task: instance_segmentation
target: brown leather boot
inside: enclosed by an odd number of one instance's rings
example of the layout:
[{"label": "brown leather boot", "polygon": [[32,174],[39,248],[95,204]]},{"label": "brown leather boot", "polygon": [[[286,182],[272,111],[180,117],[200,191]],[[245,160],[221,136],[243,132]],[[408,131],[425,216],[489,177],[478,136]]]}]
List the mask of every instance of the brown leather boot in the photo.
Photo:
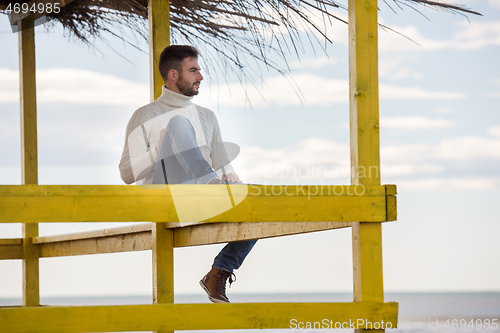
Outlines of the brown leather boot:
[{"label": "brown leather boot", "polygon": [[230,302],[226,295],[226,282],[229,277],[230,287],[232,282],[236,281],[236,278],[234,274],[229,272],[212,267],[212,268],[200,281],[200,285],[205,291],[208,295],[210,301],[214,303],[230,303]]}]

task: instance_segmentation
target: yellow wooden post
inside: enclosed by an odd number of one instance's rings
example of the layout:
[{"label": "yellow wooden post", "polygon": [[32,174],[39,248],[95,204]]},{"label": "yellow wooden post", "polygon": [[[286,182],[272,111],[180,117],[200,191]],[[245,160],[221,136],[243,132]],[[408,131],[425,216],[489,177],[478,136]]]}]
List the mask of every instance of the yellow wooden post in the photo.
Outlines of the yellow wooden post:
[{"label": "yellow wooden post", "polygon": [[[153,283],[153,304],[174,304],[174,244],[173,229],[166,229],[166,223],[152,223],[152,251]],[[155,333],[173,333],[175,332],[161,329]]]},{"label": "yellow wooden post", "polygon": [[[32,20],[24,20],[19,22],[19,55],[20,63],[19,67],[20,73],[20,102],[21,136],[21,150],[22,184],[38,184],[37,143],[37,125],[36,102],[36,70],[34,29]],[[32,239],[38,236],[38,223],[32,223],[30,224],[23,224],[22,231],[23,243],[23,306],[35,306],[39,305],[39,255],[38,246],[32,243]]]},{"label": "yellow wooden post", "polygon": [[[373,185],[380,185],[380,164],[378,75],[377,0],[349,0],[349,41],[350,93],[350,116],[352,184]],[[355,222],[352,229],[353,253],[353,261],[354,301],[376,301],[383,302],[382,245],[381,230],[381,223],[371,223]]]},{"label": "yellow wooden post", "polygon": [[[173,229],[165,229],[166,223],[153,223],[152,230],[152,249],[153,271],[153,303],[158,304],[165,304],[174,303],[174,279],[173,258],[174,254],[173,245]],[[150,78],[150,98],[152,102],[161,95],[162,89],[164,82],[158,70],[159,59],[160,55],[164,48],[170,45],[170,23],[169,0],[148,0],[149,35]],[[167,332],[162,329],[161,332]]]},{"label": "yellow wooden post", "polygon": [[149,46],[150,68],[150,83],[151,101],[153,101],[160,96],[164,82],[158,70],[159,57],[164,48],[170,45],[170,23],[169,0],[148,0],[148,7],[149,33]]},{"label": "yellow wooden post", "polygon": [[153,303],[158,304],[165,304],[174,303],[174,285],[173,254],[174,238],[173,236],[173,228],[165,228],[166,223],[152,223],[152,240],[153,262]]}]

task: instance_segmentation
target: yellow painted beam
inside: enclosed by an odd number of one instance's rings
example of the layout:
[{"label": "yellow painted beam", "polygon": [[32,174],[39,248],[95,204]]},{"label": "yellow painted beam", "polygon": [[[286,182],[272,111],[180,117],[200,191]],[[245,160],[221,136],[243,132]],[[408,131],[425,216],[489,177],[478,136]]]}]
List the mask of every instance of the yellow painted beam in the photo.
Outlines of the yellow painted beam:
[{"label": "yellow painted beam", "polygon": [[[33,22],[32,20],[25,20],[18,23],[20,28],[18,33],[19,39],[20,83],[21,153],[22,183],[34,185],[38,183],[37,138],[36,82],[35,40]],[[37,218],[29,220],[30,224],[23,224],[22,229],[23,269],[23,306],[34,306],[39,305],[39,248],[31,242],[33,238],[38,236],[38,229]]]},{"label": "yellow painted beam", "polygon": [[346,228],[351,226],[351,222],[241,222],[239,223],[211,223],[200,225],[177,228],[174,231],[174,247],[181,247],[223,243],[246,240],[270,238],[283,236],[335,229]]},{"label": "yellow painted beam", "polygon": [[153,284],[153,304],[170,304],[174,303],[174,243],[173,230],[165,228],[165,223],[152,223],[152,236]]},{"label": "yellow painted beam", "polygon": [[23,254],[22,239],[0,239],[0,260],[6,260],[21,259],[23,258]]},{"label": "yellow painted beam", "polygon": [[364,320],[365,324],[358,327],[364,327],[366,322],[390,324],[393,328],[397,325],[398,303],[355,302],[353,303],[260,303],[206,304],[170,304],[111,306],[86,306],[22,308],[0,308],[0,332],[18,333],[36,332],[40,333],[101,332],[143,331],[204,330],[229,329],[288,329],[295,323],[294,318],[298,323],[315,322],[342,323],[349,328],[359,320]]},{"label": "yellow painted beam", "polygon": [[8,238],[6,239],[0,239],[0,245],[22,245],[22,238]]},{"label": "yellow painted beam", "polygon": [[[174,250],[173,229],[166,229],[167,225],[163,219],[151,219],[157,223],[152,223],[152,246],[153,288],[153,303],[158,304],[170,304],[174,303],[174,270],[173,266]],[[148,0],[149,45],[150,81],[150,100],[154,101],[161,95],[164,82],[158,69],[160,55],[164,48],[170,45],[170,4],[169,0]],[[170,216],[178,220],[175,210]],[[155,332],[162,333],[166,333],[168,330],[155,330]],[[165,191],[171,196],[170,189],[167,187]]]},{"label": "yellow painted beam", "polygon": [[38,235],[38,226],[37,222],[32,224],[22,224],[22,230],[23,242],[22,246],[23,252],[23,263],[22,267],[23,273],[23,306],[34,306],[39,305],[39,248],[32,243],[32,239]]},{"label": "yellow painted beam", "polygon": [[[356,185],[360,184],[368,186],[380,184],[380,155],[379,122],[378,60],[378,43],[377,0],[348,0],[349,28],[349,59],[350,81],[350,126],[351,148],[351,184]],[[354,301],[370,301],[383,302],[382,243],[381,223],[374,223],[354,222],[352,226],[353,268]],[[386,220],[394,220],[396,216],[395,187],[386,188]],[[355,333],[362,333],[363,329],[357,328]],[[371,333],[382,333],[385,329],[381,329]]]},{"label": "yellow painted beam", "polygon": [[[39,258],[125,252],[151,250],[153,248],[152,223],[146,224],[71,234],[40,237],[35,237],[32,242],[39,247]],[[240,222],[238,223],[208,223],[183,227],[169,228],[174,234],[174,247],[181,247],[223,243],[254,239],[260,239],[328,230],[351,227],[351,222]],[[0,259],[23,259],[22,239],[0,239]],[[160,251],[167,248],[168,244],[164,247],[159,246]],[[159,271],[166,272],[165,268]],[[167,269],[170,265],[164,265]]]},{"label": "yellow painted beam", "polygon": [[158,69],[159,59],[160,55],[164,48],[170,45],[170,5],[168,0],[148,0],[148,12],[149,34],[149,46],[150,68],[150,86],[151,92],[150,97],[151,101],[156,100],[161,94],[164,83]]},{"label": "yellow painted beam", "polygon": [[378,78],[378,49],[377,0],[348,0],[349,16],[349,60],[350,82],[350,128],[351,162],[352,170],[351,181],[353,185],[359,184],[370,185],[380,185],[380,153],[379,130],[379,101]]},{"label": "yellow painted beam", "polygon": [[397,220],[397,213],[396,186],[392,185],[388,185],[387,187],[386,185],[386,193],[387,219],[389,221],[393,221]]},{"label": "yellow painted beam", "polygon": [[41,243],[38,244],[41,258],[50,257],[73,256],[82,255],[97,254],[114,253],[151,250],[152,248],[152,240],[151,231],[144,232],[116,235],[104,237],[77,239],[59,242]]},{"label": "yellow painted beam", "polygon": [[21,123],[21,152],[22,184],[38,184],[37,143],[37,119],[36,96],[36,73],[35,50],[35,41],[33,23],[32,21],[22,21],[20,23],[23,30],[18,32],[19,40],[20,103],[21,111],[20,115]]},{"label": "yellow painted beam", "polygon": [[363,223],[357,222],[352,224],[353,262],[353,267],[354,297],[354,301],[375,301],[382,302],[384,299],[383,284],[382,261],[382,232],[381,223]]},{"label": "yellow painted beam", "polygon": [[[51,185],[36,186],[2,185],[0,189],[0,222],[15,222],[30,223],[34,221],[45,222],[121,222],[125,221],[138,222],[148,221],[165,222],[178,222],[176,208],[180,203],[185,208],[196,212],[205,211],[209,213],[214,212],[214,217],[206,220],[212,222],[351,222],[355,221],[374,222],[387,222],[386,186],[297,186],[231,185],[232,197],[244,198],[237,206],[217,215],[221,211],[220,207],[228,203],[228,193],[226,186],[206,185],[173,185],[156,187],[163,189],[144,188],[136,186],[92,185],[85,186]],[[175,189],[175,206],[174,198],[166,188]]]}]

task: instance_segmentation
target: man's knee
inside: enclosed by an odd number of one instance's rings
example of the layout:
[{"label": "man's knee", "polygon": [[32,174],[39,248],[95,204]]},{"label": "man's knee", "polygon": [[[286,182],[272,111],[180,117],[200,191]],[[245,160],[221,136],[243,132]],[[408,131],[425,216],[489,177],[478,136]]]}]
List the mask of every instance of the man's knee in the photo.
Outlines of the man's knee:
[{"label": "man's knee", "polygon": [[181,115],[175,115],[170,119],[168,124],[167,127],[170,126],[174,127],[175,126],[184,126],[188,124],[190,124],[189,120],[185,117]]},{"label": "man's knee", "polygon": [[170,119],[167,125],[166,130],[170,132],[181,131],[185,133],[187,131],[185,130],[190,130],[194,131],[194,129],[191,124],[191,122],[185,117],[181,115],[176,115]]}]

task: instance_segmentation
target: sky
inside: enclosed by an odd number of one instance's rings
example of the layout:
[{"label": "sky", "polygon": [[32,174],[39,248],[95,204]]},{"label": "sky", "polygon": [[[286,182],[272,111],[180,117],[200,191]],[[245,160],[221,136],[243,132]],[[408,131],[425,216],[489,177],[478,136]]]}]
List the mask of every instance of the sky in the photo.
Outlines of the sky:
[{"label": "sky", "polygon": [[[500,291],[499,241],[500,149],[500,0],[456,0],[484,16],[465,16],[419,7],[422,15],[404,6],[395,13],[385,4],[380,4],[379,21],[409,38],[379,29],[380,123],[382,184],[396,184],[398,188],[398,221],[383,224],[384,286],[386,291],[422,292],[427,291]],[[349,184],[349,135],[347,26],[335,22],[326,28],[331,42],[324,53],[318,45],[314,51],[305,43],[300,59],[290,56],[291,75],[288,79],[272,71],[263,71],[264,82],[245,89],[230,76],[228,85],[205,79],[194,102],[212,109],[217,115],[224,139],[238,144],[242,149],[234,164],[237,172],[244,181],[268,184]],[[149,102],[149,56],[111,37],[106,37],[110,46],[96,40],[94,49],[71,39],[58,27],[48,32],[40,25],[36,30],[39,169],[39,184],[123,184],[118,171],[127,121],[137,108]],[[271,293],[352,292],[352,260],[351,229],[343,229],[259,241],[237,273],[238,279],[228,293]],[[40,259],[41,296],[116,295],[146,295],[151,293],[151,251],[129,253]],[[21,184],[17,36],[10,31],[7,16],[0,16],[0,184]],[[221,245],[175,249],[175,292],[189,294],[203,293],[197,282],[208,270]],[[0,261],[0,298],[21,297],[21,261]],[[118,226],[113,223],[40,224],[40,236]],[[20,224],[1,224],[0,238],[21,237]],[[147,51],[146,42],[139,45]],[[346,11],[337,13],[346,18]]]}]

